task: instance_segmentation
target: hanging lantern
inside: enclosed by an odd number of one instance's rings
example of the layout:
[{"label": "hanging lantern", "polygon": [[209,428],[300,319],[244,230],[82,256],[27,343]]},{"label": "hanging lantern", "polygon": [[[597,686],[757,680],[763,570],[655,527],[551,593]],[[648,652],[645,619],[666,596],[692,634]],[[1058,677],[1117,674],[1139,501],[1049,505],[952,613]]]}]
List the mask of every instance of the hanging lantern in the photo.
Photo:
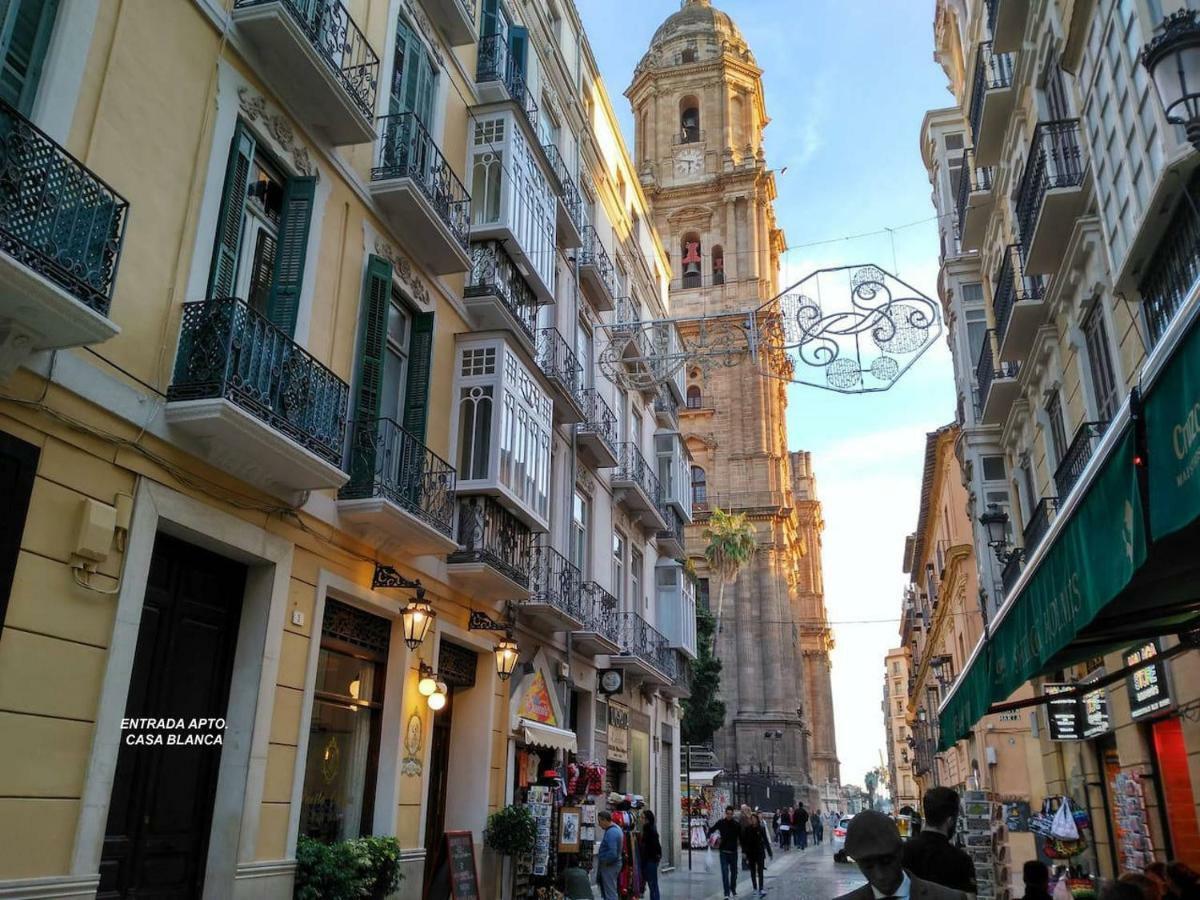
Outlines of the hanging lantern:
[{"label": "hanging lantern", "polygon": [[505,636],[496,647],[495,654],[497,673],[501,681],[507,681],[514,670],[519,656],[518,644],[509,636]]},{"label": "hanging lantern", "polygon": [[401,613],[402,623],[405,643],[410,650],[415,650],[422,644],[430,629],[436,616],[431,606],[424,598],[424,590],[418,587],[417,596],[408,603]]}]

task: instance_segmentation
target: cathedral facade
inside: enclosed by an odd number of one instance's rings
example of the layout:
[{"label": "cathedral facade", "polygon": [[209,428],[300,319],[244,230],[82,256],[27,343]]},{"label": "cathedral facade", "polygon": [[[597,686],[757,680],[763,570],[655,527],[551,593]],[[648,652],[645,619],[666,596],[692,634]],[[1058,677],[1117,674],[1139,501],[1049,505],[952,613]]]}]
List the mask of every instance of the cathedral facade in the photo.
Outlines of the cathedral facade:
[{"label": "cathedral facade", "polygon": [[[788,360],[783,353],[743,354],[752,310],[758,328],[777,322],[778,269],[785,242],[774,213],[776,178],[766,163],[762,134],[768,122],[760,67],[734,22],[707,0],[688,0],[658,28],[626,94],[634,111],[636,166],[673,269],[670,305],[686,343],[730,352],[702,354],[687,366],[687,403],[679,420],[694,461],[691,474],[694,524],[688,528],[688,551],[708,589],[713,611],[723,593],[715,653],[724,661],[721,692],[727,708],[725,725],[714,738],[718,760],[727,770],[758,771],[769,768],[799,787],[797,797],[812,805],[836,806],[839,778],[830,681],[831,634],[824,605],[821,565],[821,513],[809,453],[789,453],[786,424]],[[746,514],[755,528],[757,549],[749,565],[724,590],[704,565],[705,527],[714,508]]]}]

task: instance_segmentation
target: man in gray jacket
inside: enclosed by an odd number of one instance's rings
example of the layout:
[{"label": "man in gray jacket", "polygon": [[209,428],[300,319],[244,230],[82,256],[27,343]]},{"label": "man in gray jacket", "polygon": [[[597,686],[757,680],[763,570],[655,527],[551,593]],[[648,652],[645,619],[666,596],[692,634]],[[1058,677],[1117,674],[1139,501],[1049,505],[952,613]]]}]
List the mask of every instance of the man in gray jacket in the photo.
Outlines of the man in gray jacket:
[{"label": "man in gray jacket", "polygon": [[618,900],[618,878],[622,864],[622,855],[624,835],[621,828],[613,823],[611,813],[603,809],[597,814],[598,824],[603,830],[596,856],[599,882],[603,900]]},{"label": "man in gray jacket", "polygon": [[903,845],[897,826],[889,816],[872,809],[855,815],[848,826],[845,845],[846,852],[854,859],[868,883],[853,891],[842,896],[837,900],[968,900],[968,895],[918,878],[905,871],[902,864]]}]

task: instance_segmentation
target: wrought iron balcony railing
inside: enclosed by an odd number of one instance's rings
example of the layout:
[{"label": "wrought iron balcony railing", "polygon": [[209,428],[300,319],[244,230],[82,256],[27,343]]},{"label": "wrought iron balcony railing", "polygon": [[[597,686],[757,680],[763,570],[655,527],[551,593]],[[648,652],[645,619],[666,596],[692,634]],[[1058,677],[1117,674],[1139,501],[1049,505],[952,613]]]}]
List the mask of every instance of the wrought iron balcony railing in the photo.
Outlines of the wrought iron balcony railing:
[{"label": "wrought iron balcony railing", "polygon": [[585,229],[582,246],[578,252],[577,265],[581,267],[590,266],[596,268],[599,277],[611,296],[616,298],[618,290],[615,268],[594,227],[589,225]]},{"label": "wrought iron balcony railing", "polygon": [[465,187],[455,174],[434,140],[416,114],[410,112],[380,117],[377,124],[378,139],[376,160],[371,175],[373,181],[407,178],[412,179],[463,248],[468,248],[471,216],[471,199]]},{"label": "wrought iron balcony railing", "polygon": [[583,369],[571,345],[556,327],[545,327],[538,332],[536,355],[537,364],[546,377],[558,381],[566,392],[578,399],[582,392]]},{"label": "wrought iron balcony railing", "polygon": [[585,228],[584,207],[582,196],[558,147],[553,143],[546,143],[542,146],[550,161],[552,169],[562,188],[560,195],[568,211],[571,220],[582,235]]},{"label": "wrought iron balcony railing", "polygon": [[1001,579],[1003,591],[1006,596],[1011,592],[1017,581],[1023,568],[1025,556],[1021,548],[1015,548],[1010,551],[1001,571]]},{"label": "wrought iron balcony railing", "polygon": [[616,299],[614,313],[614,323],[627,329],[631,329],[640,325],[640,309],[633,297],[620,297]]},{"label": "wrought iron balcony railing", "polygon": [[534,131],[539,132],[538,107],[521,72],[517,71],[509,51],[508,38],[507,34],[492,34],[480,38],[478,45],[476,83],[482,83],[498,81],[504,84],[510,98],[523,112]]},{"label": "wrought iron balcony railing", "polygon": [[1044,295],[1045,282],[1042,276],[1029,276],[1024,274],[1024,251],[1021,244],[1010,244],[1003,254],[995,278],[994,287],[993,310],[996,322],[997,339],[1002,343],[1006,334],[1013,308],[1020,301],[1041,299]]},{"label": "wrought iron balcony railing", "polygon": [[580,393],[581,403],[584,409],[584,420],[579,426],[580,431],[594,433],[602,439],[615,456],[617,452],[617,421],[615,413],[595,388],[585,388]]},{"label": "wrought iron balcony railing", "polygon": [[457,512],[457,540],[461,548],[447,557],[448,563],[485,563],[520,585],[528,588],[532,563],[532,537],[527,527],[490,496],[458,497]]},{"label": "wrought iron balcony railing", "polygon": [[391,418],[355,422],[352,438],[350,461],[351,478],[338,494],[341,499],[386,498],[435,528],[448,537],[452,537],[455,502],[456,470]]},{"label": "wrought iron balcony railing", "polygon": [[528,602],[550,606],[579,621],[586,621],[589,612],[587,601],[591,600],[582,593],[582,580],[580,572],[565,556],[543,543],[544,537],[532,547],[529,577],[530,596]]},{"label": "wrought iron balcony railing", "polygon": [[993,172],[992,167],[982,167],[975,165],[974,148],[966,148],[963,153],[958,192],[956,199],[956,221],[957,235],[961,241],[966,213],[968,209],[970,194],[978,192],[991,191]]},{"label": "wrought iron balcony railing", "polygon": [[235,0],[235,9],[245,8],[277,2],[281,4],[308,38],[312,46],[337,78],[364,116],[373,117],[379,74],[379,58],[351,16],[345,5],[337,0]]},{"label": "wrought iron balcony railing", "polygon": [[584,628],[601,635],[613,643],[620,645],[621,633],[619,614],[619,602],[616,597],[603,588],[598,582],[588,581],[581,585],[585,607]]},{"label": "wrought iron balcony railing", "polygon": [[1068,496],[1091,459],[1095,449],[1109,424],[1103,421],[1094,421],[1081,424],[1068,448],[1063,455],[1055,472],[1054,479],[1060,501],[1064,501]]},{"label": "wrought iron balcony railing", "polygon": [[622,649],[622,655],[637,657],[656,669],[661,670],[660,650],[664,647],[669,647],[666,638],[637,613],[630,611],[616,613],[619,633],[619,643]]},{"label": "wrought iron balcony railing", "polygon": [[1139,287],[1143,302],[1151,345],[1156,345],[1181,307],[1200,277],[1200,214],[1196,212],[1200,199],[1200,173],[1196,173],[1185,187],[1187,194],[1178,204],[1154,254],[1146,265]]},{"label": "wrought iron balcony railing", "polygon": [[997,370],[993,347],[993,340],[995,336],[995,331],[989,329],[986,334],[981,349],[979,358],[976,367],[976,383],[979,394],[978,402],[981,407],[986,403],[992,381],[1000,374]]},{"label": "wrought iron balcony railing", "polygon": [[630,441],[618,443],[618,467],[613,476],[615,480],[635,483],[655,505],[661,505],[662,500],[660,483],[656,473],[647,461],[636,444]]},{"label": "wrought iron balcony railing", "polygon": [[657,649],[655,667],[672,682],[680,682],[683,678],[683,667],[679,652],[664,639]]},{"label": "wrought iron balcony railing", "polygon": [[654,408],[656,413],[666,416],[674,423],[678,423],[678,416],[679,404],[675,396],[665,384],[659,387],[654,399]]},{"label": "wrought iron balcony railing", "polygon": [[1082,148],[1078,118],[1039,123],[1035,129],[1029,156],[1025,164],[1015,203],[1015,218],[1021,241],[1027,248],[1033,239],[1034,232],[1048,190],[1078,186],[1082,183],[1084,170]]},{"label": "wrought iron balcony railing", "polygon": [[1013,64],[1012,55],[1008,53],[993,53],[992,42],[988,41],[979,45],[974,73],[969,111],[969,122],[973,138],[978,142],[985,96],[988,91],[1011,87],[1013,82]]},{"label": "wrought iron balcony railing", "polygon": [[667,529],[658,531],[658,538],[673,540],[681,545],[685,543],[685,524],[680,514],[672,505],[663,503],[659,507],[660,513],[668,525]]},{"label": "wrought iron balcony railing", "polygon": [[501,242],[496,240],[477,241],[471,244],[471,266],[463,294],[467,298],[494,296],[499,298],[519,324],[525,337],[532,343],[536,338],[537,312],[539,304],[536,295]]},{"label": "wrought iron balcony railing", "polygon": [[349,395],[349,386],[292,340],[289,336],[240,299],[228,298],[185,303],[173,380],[166,395],[169,402],[221,398],[229,401],[335,466],[341,466]]},{"label": "wrought iron balcony railing", "polygon": [[97,313],[108,316],[122,247],[129,206],[125,199],[10,105],[0,100],[0,250],[56,284]]},{"label": "wrought iron balcony railing", "polygon": [[987,20],[989,33],[994,33],[995,29],[997,11],[1000,0],[986,0],[986,4]]},{"label": "wrought iron balcony railing", "polygon": [[1025,527],[1023,534],[1024,549],[1027,556],[1032,554],[1045,536],[1058,509],[1058,499],[1054,497],[1043,497],[1036,506]]}]

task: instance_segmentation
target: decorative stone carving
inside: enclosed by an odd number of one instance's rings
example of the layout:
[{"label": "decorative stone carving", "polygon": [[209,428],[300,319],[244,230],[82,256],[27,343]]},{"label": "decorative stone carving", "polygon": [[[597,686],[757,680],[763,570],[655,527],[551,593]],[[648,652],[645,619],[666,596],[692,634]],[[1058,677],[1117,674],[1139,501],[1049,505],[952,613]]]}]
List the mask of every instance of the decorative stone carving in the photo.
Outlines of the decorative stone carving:
[{"label": "decorative stone carving", "polygon": [[394,249],[391,245],[382,239],[377,239],[374,252],[392,262],[393,270],[400,279],[409,289],[412,299],[424,306],[430,306],[431,300],[427,286],[408,258]]},{"label": "decorative stone carving", "polygon": [[595,478],[590,470],[584,468],[577,471],[576,484],[577,488],[590,496],[595,493],[596,483]]},{"label": "decorative stone carving", "polygon": [[319,177],[319,173],[306,146],[298,142],[291,124],[285,116],[272,110],[264,97],[243,86],[238,89],[239,106],[243,116],[252,124],[261,120],[267,135],[275,145],[274,149],[282,155],[290,157],[293,166],[301,175]]}]

